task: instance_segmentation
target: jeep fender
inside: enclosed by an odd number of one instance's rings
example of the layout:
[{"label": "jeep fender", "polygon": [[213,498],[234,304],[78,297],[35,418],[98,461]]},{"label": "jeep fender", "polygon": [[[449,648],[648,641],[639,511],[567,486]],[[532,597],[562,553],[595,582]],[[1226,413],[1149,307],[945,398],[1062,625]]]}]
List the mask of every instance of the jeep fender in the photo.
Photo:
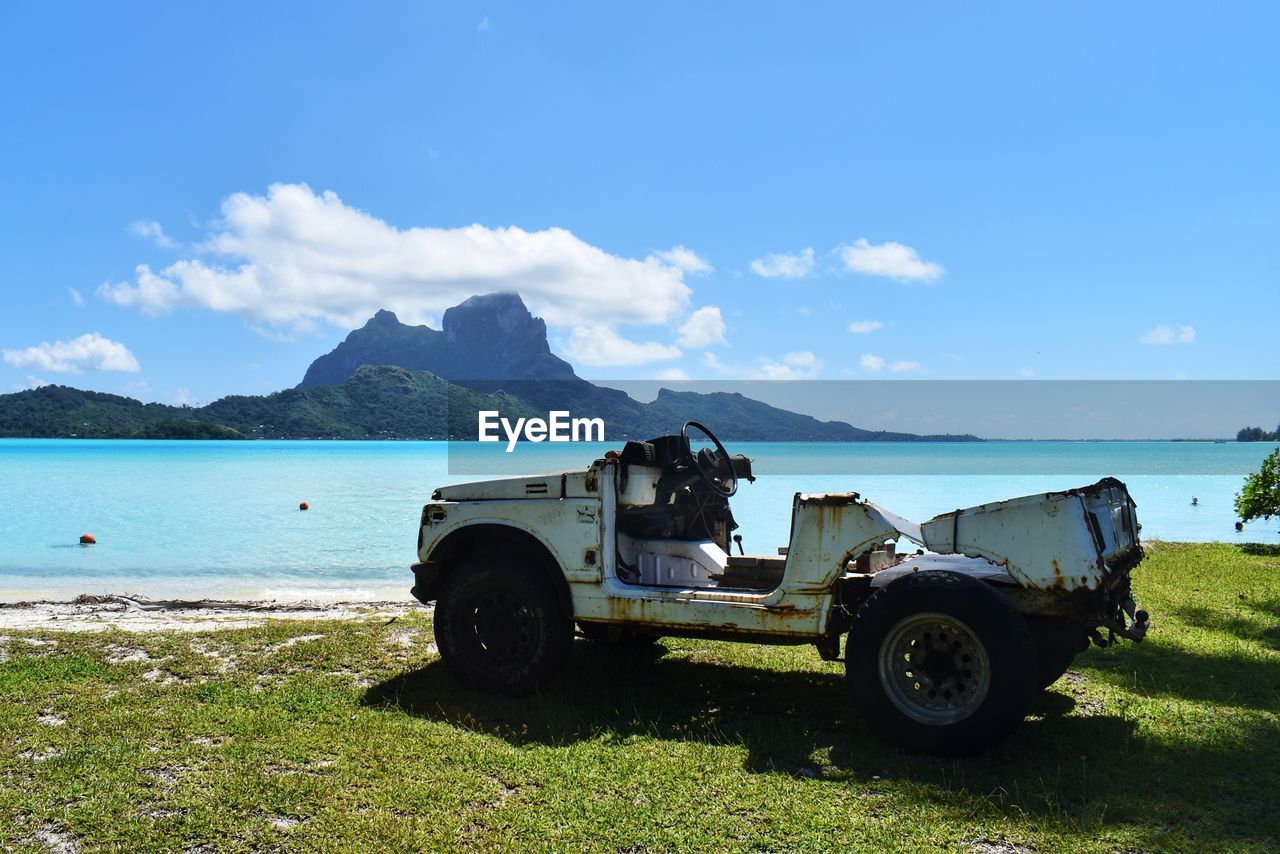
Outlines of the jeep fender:
[{"label": "jeep fender", "polygon": [[547,544],[532,532],[509,524],[477,522],[458,527],[439,540],[424,561],[413,565],[415,585],[411,592],[421,603],[428,604],[437,598],[446,578],[468,559],[478,554],[504,553],[520,557],[529,570],[544,576],[555,592],[557,601],[566,616],[573,617],[572,597],[562,567]]}]

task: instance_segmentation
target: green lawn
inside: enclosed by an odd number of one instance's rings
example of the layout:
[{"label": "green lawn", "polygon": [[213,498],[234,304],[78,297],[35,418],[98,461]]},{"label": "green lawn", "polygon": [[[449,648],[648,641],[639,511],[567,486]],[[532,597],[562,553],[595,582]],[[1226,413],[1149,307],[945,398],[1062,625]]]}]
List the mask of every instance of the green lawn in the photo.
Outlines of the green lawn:
[{"label": "green lawn", "polygon": [[249,849],[418,849],[456,846],[587,849],[941,847],[962,851],[1280,849],[1280,548],[1161,544],[1136,573],[1137,594],[1155,623],[1148,642],[1090,651],[1039,701],[1033,717],[1006,746],[984,759],[944,761],[898,753],[867,732],[846,697],[841,664],[821,662],[812,648],[772,648],[674,639],[643,653],[577,642],[569,671],[551,691],[534,698],[504,700],[459,688],[438,661],[426,613],[390,622],[273,622],[262,628],[187,634],[10,632],[0,658],[0,846]]}]

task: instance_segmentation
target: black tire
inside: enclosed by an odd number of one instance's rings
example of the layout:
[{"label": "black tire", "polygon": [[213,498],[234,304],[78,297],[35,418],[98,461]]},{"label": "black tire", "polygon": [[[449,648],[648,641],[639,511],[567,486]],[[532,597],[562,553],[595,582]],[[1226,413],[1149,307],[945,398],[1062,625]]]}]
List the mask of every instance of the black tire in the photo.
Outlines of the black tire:
[{"label": "black tire", "polygon": [[658,634],[626,626],[587,622],[579,622],[578,628],[584,638],[593,642],[619,646],[647,646],[655,643],[661,638]]},{"label": "black tire", "polygon": [[1028,616],[1026,620],[1037,650],[1037,683],[1042,688],[1048,688],[1063,676],[1076,656],[1088,648],[1089,639],[1084,629],[1061,618],[1042,616]]},{"label": "black tire", "polygon": [[1009,737],[1020,725],[1035,694],[1037,669],[1035,646],[1024,618],[1003,598],[983,582],[948,571],[923,571],[902,577],[875,592],[856,613],[846,647],[846,674],[856,702],[869,724],[883,739],[912,752],[951,756],[982,753]]},{"label": "black tire", "polygon": [[440,595],[434,615],[434,636],[443,661],[461,681],[480,690],[517,695],[535,690],[557,674],[569,654],[573,638],[572,619],[563,613],[551,585],[539,566],[522,565],[519,556],[488,554],[471,558],[451,572]]}]

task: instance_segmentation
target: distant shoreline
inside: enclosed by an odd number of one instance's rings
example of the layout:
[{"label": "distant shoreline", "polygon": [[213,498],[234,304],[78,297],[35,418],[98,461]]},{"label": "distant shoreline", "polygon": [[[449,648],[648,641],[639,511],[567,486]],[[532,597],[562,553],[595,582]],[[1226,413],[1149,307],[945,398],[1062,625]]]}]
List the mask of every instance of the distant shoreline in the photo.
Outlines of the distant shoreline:
[{"label": "distant shoreline", "polygon": [[[1112,443],[1189,443],[1251,445],[1280,444],[1280,440],[1256,440],[1242,441],[1232,438],[1086,438],[1082,439],[1062,438],[974,438],[868,439],[738,439],[729,434],[721,437],[724,442],[762,444],[850,445],[919,444],[953,445],[957,444]],[[69,441],[111,441],[188,443],[289,442],[336,442],[369,443],[389,442],[400,443],[415,442],[481,444],[476,439],[416,438],[391,437],[373,438],[319,437],[286,437],[187,438],[120,436],[32,436],[0,435],[0,440]],[[635,437],[624,437],[616,440],[578,444],[609,445],[632,441]]]}]

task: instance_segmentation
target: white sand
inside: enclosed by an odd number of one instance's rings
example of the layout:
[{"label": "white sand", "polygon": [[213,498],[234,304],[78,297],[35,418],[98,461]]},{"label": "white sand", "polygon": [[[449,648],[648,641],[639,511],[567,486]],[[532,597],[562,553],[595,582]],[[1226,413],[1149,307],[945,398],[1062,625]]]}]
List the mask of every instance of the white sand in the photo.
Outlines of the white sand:
[{"label": "white sand", "polygon": [[38,601],[0,604],[0,630],[95,631],[114,629],[137,632],[176,631],[198,631],[256,626],[270,619],[315,620],[359,620],[388,619],[424,608],[415,601],[342,602],[307,602],[285,603],[257,601],[179,600],[155,600],[132,596],[84,596],[68,601]]}]

